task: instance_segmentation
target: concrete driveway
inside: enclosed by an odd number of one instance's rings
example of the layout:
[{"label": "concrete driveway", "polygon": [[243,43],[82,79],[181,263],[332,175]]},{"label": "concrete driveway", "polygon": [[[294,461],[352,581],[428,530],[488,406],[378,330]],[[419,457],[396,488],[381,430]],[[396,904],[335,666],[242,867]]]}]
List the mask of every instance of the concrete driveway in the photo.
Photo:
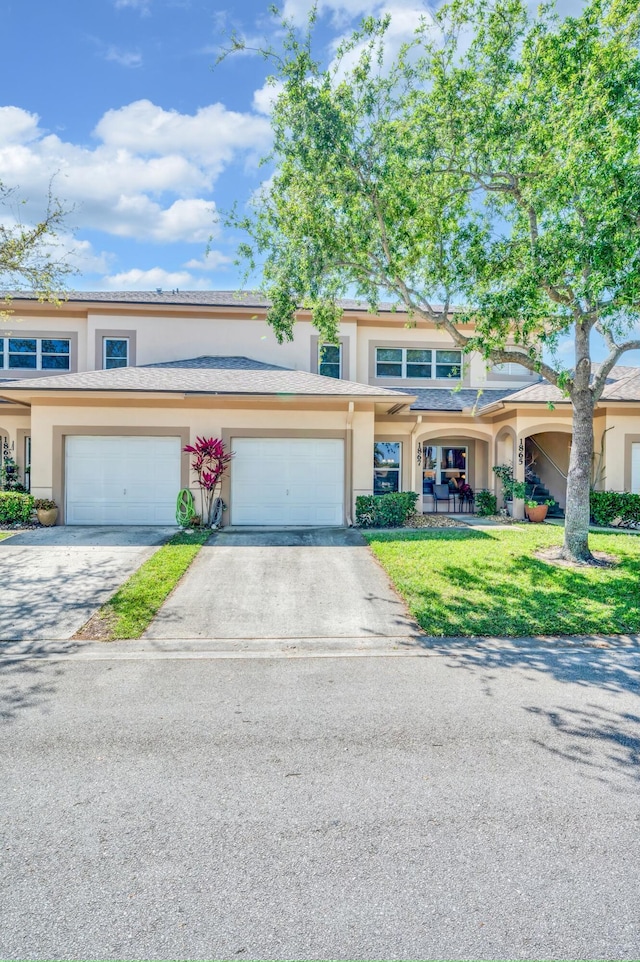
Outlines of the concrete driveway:
[{"label": "concrete driveway", "polygon": [[0,542],[1,591],[0,596],[0,640],[14,640],[69,639],[93,613],[156,549],[176,529],[167,527],[60,527],[29,531]]},{"label": "concrete driveway", "polygon": [[183,580],[165,604],[144,637],[150,639],[325,639],[404,638],[418,634],[419,630],[381,568],[373,558],[362,536],[356,530],[319,528],[315,529],[223,529],[203,548]]}]

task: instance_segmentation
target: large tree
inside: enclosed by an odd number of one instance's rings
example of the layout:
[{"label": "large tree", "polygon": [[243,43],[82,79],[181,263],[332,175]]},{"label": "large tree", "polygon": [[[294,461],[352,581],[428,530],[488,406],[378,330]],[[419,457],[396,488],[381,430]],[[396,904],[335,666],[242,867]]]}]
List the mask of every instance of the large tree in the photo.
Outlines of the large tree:
[{"label": "large tree", "polygon": [[67,260],[66,251],[60,246],[59,233],[67,213],[60,202],[49,192],[47,205],[36,223],[23,223],[21,212],[25,207],[25,200],[20,197],[16,188],[10,188],[0,182],[0,319],[5,318],[11,313],[9,306],[13,292],[27,290],[41,300],[56,301],[64,287],[64,279],[74,270]]},{"label": "large tree", "polygon": [[[516,362],[544,376],[568,395],[573,407],[573,432],[567,490],[564,556],[589,561],[588,533],[594,409],[612,368],[624,352],[640,346],[631,335],[640,315],[640,111],[639,12],[637,0],[591,0],[580,17],[559,19],[547,5],[532,19],[523,0],[458,0],[422,23],[412,40],[391,61],[386,41],[388,21],[366,20],[326,69],[313,56],[310,31],[300,38],[290,29],[283,52],[273,56],[278,94],[273,112],[273,176],[241,223],[252,239],[241,249],[250,266],[261,271],[263,289],[273,302],[268,318],[279,338],[291,338],[296,312],[302,304],[312,310],[316,326],[327,340],[335,340],[339,297],[356,292],[374,308],[381,298],[391,296],[414,317],[427,319],[448,332],[463,352],[476,351],[493,363]],[[573,340],[576,361],[565,370],[554,350],[567,337]],[[606,357],[594,374],[591,349],[596,338],[605,344]]]}]

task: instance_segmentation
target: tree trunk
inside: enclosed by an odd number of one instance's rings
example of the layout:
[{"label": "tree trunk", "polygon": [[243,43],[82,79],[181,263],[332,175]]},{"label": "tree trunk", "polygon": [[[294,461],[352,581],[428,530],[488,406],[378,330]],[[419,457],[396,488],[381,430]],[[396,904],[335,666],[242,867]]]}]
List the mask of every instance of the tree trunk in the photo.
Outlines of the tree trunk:
[{"label": "tree trunk", "polygon": [[572,397],[573,411],[573,429],[567,485],[565,517],[565,532],[562,557],[571,561],[590,561],[593,557],[589,549],[588,541],[590,514],[590,502],[591,472],[594,434],[593,427],[594,402],[591,390],[576,391]]}]

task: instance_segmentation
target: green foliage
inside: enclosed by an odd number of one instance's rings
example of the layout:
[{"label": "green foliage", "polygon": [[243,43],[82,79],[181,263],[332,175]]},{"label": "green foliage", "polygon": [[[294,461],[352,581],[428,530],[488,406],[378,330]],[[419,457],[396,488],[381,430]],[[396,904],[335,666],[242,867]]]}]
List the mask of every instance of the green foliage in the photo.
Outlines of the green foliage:
[{"label": "green foliage", "polygon": [[34,503],[35,510],[51,510],[58,507],[55,501],[48,499],[36,499]]},{"label": "green foliage", "polygon": [[32,514],[34,507],[34,498],[28,494],[11,491],[9,492],[0,492],[0,523],[4,524],[21,523],[28,523],[31,519]]},{"label": "green foliage", "polygon": [[503,496],[505,501],[525,498],[526,490],[526,483],[515,479],[511,464],[495,465],[492,470],[501,481],[503,488]]},{"label": "green foliage", "polygon": [[211,534],[210,530],[203,529],[187,533],[183,531],[175,535],[165,544],[128,579],[94,617],[100,622],[100,637],[110,639],[137,638],[142,635],[169,594],[173,590]]},{"label": "green foliage", "polygon": [[[41,300],[59,303],[58,296],[64,285],[65,277],[75,272],[67,260],[68,253],[57,243],[58,232],[64,226],[65,212],[60,202],[49,192],[48,205],[39,222],[26,226],[19,220],[19,207],[26,202],[16,197],[16,190],[0,183],[0,206],[6,207],[6,215],[0,218],[0,298],[7,306],[11,299],[11,291],[29,289]],[[10,310],[0,310],[0,318],[6,317]]]},{"label": "green foliage", "polygon": [[382,495],[365,495],[356,497],[356,524],[365,527],[399,527],[405,524],[410,515],[414,513],[418,496],[416,492],[408,491],[406,492],[393,492]]},{"label": "green foliage", "polygon": [[494,515],[497,513],[497,500],[494,494],[487,490],[481,490],[476,493],[475,500],[476,509],[478,516],[482,517]]},{"label": "green foliage", "polygon": [[590,496],[591,516],[594,523],[604,526],[610,525],[613,520],[619,518],[624,522],[640,522],[640,495],[626,492],[592,491]]},{"label": "green foliage", "polygon": [[[454,0],[423,19],[412,40],[389,62],[389,17],[364,19],[359,31],[341,45],[327,70],[313,57],[310,33],[301,37],[285,22],[282,51],[264,51],[276,68],[271,82],[280,89],[271,117],[273,178],[254,199],[254,213],[229,219],[249,236],[241,251],[249,273],[260,268],[263,290],[272,303],[267,318],[279,340],[291,339],[297,311],[307,307],[324,341],[335,342],[340,314],[336,299],[356,295],[374,310],[383,297],[443,329],[463,352],[476,352],[495,363],[516,362],[546,377],[574,402],[574,452],[566,511],[565,552],[588,561],[588,480],[575,464],[591,456],[593,411],[611,368],[625,351],[640,348],[631,333],[640,318],[640,161],[640,18],[635,0],[587,0],[578,16],[559,18],[549,2],[530,12],[527,0]],[[609,355],[591,379],[591,339],[595,332],[605,340]],[[575,367],[567,371],[556,348],[566,337],[574,340]],[[450,312],[452,304],[469,305],[464,311]]]}]

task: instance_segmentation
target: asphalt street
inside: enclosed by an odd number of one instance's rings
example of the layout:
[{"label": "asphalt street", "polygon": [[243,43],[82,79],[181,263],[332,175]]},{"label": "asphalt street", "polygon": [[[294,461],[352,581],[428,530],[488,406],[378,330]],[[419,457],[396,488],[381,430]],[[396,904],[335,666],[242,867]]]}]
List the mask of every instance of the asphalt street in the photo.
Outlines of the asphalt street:
[{"label": "asphalt street", "polygon": [[104,660],[48,657],[1,661],[0,807],[3,851],[0,878],[0,959],[637,959],[640,955],[640,655],[637,650],[456,649],[402,656],[153,659],[109,657],[117,646],[104,646]]}]

